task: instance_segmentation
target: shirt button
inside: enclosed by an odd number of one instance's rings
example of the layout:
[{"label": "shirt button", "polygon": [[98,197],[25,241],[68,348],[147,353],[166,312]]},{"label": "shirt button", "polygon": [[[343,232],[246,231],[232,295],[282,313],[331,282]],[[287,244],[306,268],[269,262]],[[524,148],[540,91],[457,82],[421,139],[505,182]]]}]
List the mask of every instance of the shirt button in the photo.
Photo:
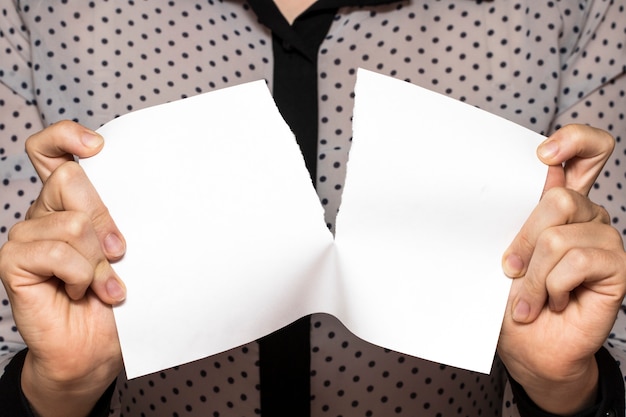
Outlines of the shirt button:
[{"label": "shirt button", "polygon": [[605,412],[604,417],[616,417],[616,412],[613,410],[609,410]]},{"label": "shirt button", "polygon": [[289,52],[288,53],[293,51],[293,45],[287,41],[283,41],[282,43],[282,47],[285,52]]}]

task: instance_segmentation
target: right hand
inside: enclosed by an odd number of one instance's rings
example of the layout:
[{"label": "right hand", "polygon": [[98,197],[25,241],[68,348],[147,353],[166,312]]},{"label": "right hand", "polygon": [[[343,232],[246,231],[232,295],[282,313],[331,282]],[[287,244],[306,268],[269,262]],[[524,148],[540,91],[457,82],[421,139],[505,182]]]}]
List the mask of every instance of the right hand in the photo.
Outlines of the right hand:
[{"label": "right hand", "polygon": [[81,167],[73,160],[74,156],[89,157],[99,152],[103,145],[102,137],[73,122],[59,122],[27,139],[27,152],[43,183],[42,191],[28,211],[26,220],[15,225],[9,233],[9,240],[0,250],[0,276],[9,296],[16,324],[29,349],[22,373],[22,388],[36,414],[43,416],[86,416],[98,399],[122,369],[121,353],[111,306],[122,301],[126,295],[124,285],[109,263],[120,259],[125,251],[124,239]]}]

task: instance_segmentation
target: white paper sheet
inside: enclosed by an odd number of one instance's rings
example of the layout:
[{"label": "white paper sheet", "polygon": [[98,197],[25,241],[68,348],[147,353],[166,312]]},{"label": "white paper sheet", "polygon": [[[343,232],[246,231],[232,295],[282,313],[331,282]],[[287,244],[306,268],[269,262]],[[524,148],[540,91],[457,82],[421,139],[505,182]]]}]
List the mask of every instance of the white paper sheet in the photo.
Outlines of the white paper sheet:
[{"label": "white paper sheet", "polygon": [[[546,170],[534,157],[541,136],[497,117],[398,80],[359,69],[356,96],[353,146],[335,240],[325,226],[322,210],[293,135],[280,116],[263,81],[254,82],[135,112],[114,120],[100,129],[107,142],[99,156],[80,161],[128,241],[127,255],[114,266],[128,287],[127,300],[114,310],[128,378],[137,377],[228,350],[268,334],[308,314],[322,311],[336,316],[357,335],[373,343],[419,357],[481,372],[490,371],[510,282],[501,272],[500,256],[538,199]],[[452,344],[445,335],[453,334],[464,345]]]},{"label": "white paper sheet", "polygon": [[[486,373],[490,372],[511,281],[503,274],[500,261],[504,251],[538,201],[547,170],[536,158],[535,150],[543,137],[511,122],[414,85],[360,69],[355,94],[354,133],[342,202],[337,221],[336,241],[348,311],[341,321],[358,336],[373,343],[430,360]],[[461,342],[450,344],[450,337]]]}]

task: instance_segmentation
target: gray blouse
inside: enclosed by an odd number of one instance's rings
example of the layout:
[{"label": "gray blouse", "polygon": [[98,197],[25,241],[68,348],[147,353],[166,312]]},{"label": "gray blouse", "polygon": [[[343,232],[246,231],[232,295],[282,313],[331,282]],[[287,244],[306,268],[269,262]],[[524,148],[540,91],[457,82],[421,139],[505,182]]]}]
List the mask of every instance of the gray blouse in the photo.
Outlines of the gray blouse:
[{"label": "gray blouse", "polygon": [[[402,79],[479,107],[546,135],[568,123],[586,123],[608,131],[617,138],[617,147],[592,192],[592,199],[608,208],[615,226],[626,236],[626,195],[621,188],[626,181],[626,0],[531,0],[479,2],[464,0],[414,0],[379,6],[340,8],[318,53],[319,125],[317,189],[331,226],[339,206],[351,134],[351,120],[356,69],[360,67]],[[22,218],[41,186],[22,149],[27,136],[60,119],[72,119],[94,129],[115,117],[137,109],[249,81],[264,79],[272,86],[272,35],[243,0],[62,1],[6,0],[0,8],[0,244],[7,239],[9,227]],[[334,317],[319,314],[312,318],[312,414],[316,416],[517,416],[502,367],[497,362],[489,376],[434,364],[368,344],[349,333]],[[251,416],[259,413],[258,347],[255,341],[232,351],[131,381],[120,377],[114,398],[113,415],[132,416]],[[6,293],[0,288],[0,351],[4,362],[24,346],[14,324]],[[610,341],[610,352],[626,365],[626,309],[620,313]],[[462,350],[464,342],[442,328],[440,335]],[[168,343],[168,328],[163,328],[163,343]]]}]

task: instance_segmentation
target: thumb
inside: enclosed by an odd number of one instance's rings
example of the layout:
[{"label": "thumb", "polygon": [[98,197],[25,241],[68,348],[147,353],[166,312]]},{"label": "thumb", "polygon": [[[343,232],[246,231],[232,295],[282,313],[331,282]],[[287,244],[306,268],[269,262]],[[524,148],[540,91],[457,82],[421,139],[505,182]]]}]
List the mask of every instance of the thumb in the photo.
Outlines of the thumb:
[{"label": "thumb", "polygon": [[550,166],[563,166],[563,182],[561,186],[571,189],[583,195],[587,195],[597,177],[614,149],[615,140],[608,132],[588,126],[572,124],[563,127],[554,133],[538,147],[537,154],[541,161]]},{"label": "thumb", "polygon": [[75,155],[81,158],[89,157],[98,153],[102,148],[104,144],[103,138],[97,133],[77,123],[69,121],[62,121],[56,123],[45,129],[29,137],[26,142],[26,150],[29,157],[42,181],[45,182],[53,171],[58,167],[66,162],[73,160]]}]

